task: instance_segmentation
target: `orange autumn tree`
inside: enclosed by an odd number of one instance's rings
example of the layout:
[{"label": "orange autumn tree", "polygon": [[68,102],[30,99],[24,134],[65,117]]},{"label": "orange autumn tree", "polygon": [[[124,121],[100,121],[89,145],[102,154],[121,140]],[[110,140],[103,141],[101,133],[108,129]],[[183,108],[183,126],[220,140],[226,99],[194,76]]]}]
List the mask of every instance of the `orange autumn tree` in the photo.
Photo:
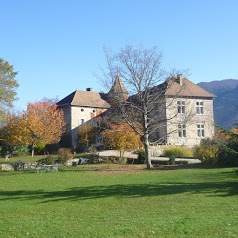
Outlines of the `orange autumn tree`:
[{"label": "orange autumn tree", "polygon": [[35,145],[40,144],[51,144],[59,142],[63,133],[65,132],[65,123],[63,113],[63,111],[57,109],[57,104],[51,105],[50,100],[43,100],[45,101],[40,101],[32,103],[28,103],[26,112],[23,114],[22,121],[23,126],[24,130],[24,137],[23,141],[24,143],[32,146],[32,156],[34,156],[34,149]]},{"label": "orange autumn tree", "polygon": [[3,143],[3,144],[7,146],[11,153],[14,151],[14,147],[18,145],[22,145],[22,142],[24,138],[24,133],[23,129],[25,129],[21,127],[22,123],[22,113],[10,113],[8,112],[5,118],[6,119],[4,124],[2,126],[1,124],[0,133],[0,138]]},{"label": "orange autumn tree", "polygon": [[56,143],[60,141],[61,137],[65,130],[65,123],[62,111],[57,109],[56,104],[52,105],[49,100],[45,100],[32,103],[28,103],[27,110],[22,112],[18,114],[9,114],[6,122],[4,126],[1,131],[1,138],[4,143],[12,146],[17,145],[31,145],[32,149],[32,156],[34,156],[34,151],[35,145],[42,144],[51,144]]},{"label": "orange autumn tree", "polygon": [[220,143],[226,143],[229,138],[229,136],[226,131],[222,128],[218,127],[215,127],[215,132],[213,138],[214,140],[219,142]]},{"label": "orange autumn tree", "polygon": [[122,122],[118,124],[109,124],[109,128],[101,132],[101,134],[106,145],[108,147],[111,149],[119,150],[120,152],[120,157],[123,157],[126,150],[133,150],[137,149],[142,146],[141,140],[139,135],[135,133],[133,129],[125,122]]},{"label": "orange autumn tree", "polygon": [[227,130],[223,128],[218,128],[220,127],[215,128],[215,133],[213,139],[214,139],[219,142],[222,143],[226,144],[228,141],[229,140],[233,140],[237,137],[234,135],[238,135],[238,127],[236,123],[232,128],[231,130]]}]

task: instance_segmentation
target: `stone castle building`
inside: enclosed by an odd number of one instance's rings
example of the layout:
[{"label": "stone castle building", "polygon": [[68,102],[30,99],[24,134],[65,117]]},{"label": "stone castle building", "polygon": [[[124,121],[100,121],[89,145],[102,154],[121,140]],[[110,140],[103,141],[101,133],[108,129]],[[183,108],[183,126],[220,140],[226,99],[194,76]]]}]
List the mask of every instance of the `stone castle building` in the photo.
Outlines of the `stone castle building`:
[{"label": "stone castle building", "polygon": [[[152,141],[157,141],[164,144],[171,145],[181,145],[192,146],[200,143],[201,139],[206,138],[211,138],[214,133],[213,101],[215,96],[182,76],[178,75],[179,76],[169,78],[166,82],[155,87],[155,93],[166,85],[166,88],[163,93],[163,98],[157,106],[157,112],[160,111],[157,116],[160,123],[160,125],[151,138]],[[119,77],[117,76],[113,85],[107,94],[95,92],[93,92],[91,88],[87,88],[86,91],[76,90],[61,100],[57,103],[58,107],[63,110],[67,128],[65,136],[67,139],[68,145],[76,149],[78,145],[77,139],[78,127],[90,120],[100,115],[111,107],[109,99],[111,97],[116,93],[120,93],[123,97],[124,101],[128,99],[128,95],[127,91]]]}]

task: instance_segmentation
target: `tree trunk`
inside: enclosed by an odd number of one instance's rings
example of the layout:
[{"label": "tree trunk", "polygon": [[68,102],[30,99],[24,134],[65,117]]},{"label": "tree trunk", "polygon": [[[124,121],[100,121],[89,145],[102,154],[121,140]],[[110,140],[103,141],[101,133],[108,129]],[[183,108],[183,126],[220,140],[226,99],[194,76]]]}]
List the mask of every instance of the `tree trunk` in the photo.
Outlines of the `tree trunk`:
[{"label": "tree trunk", "polygon": [[153,168],[153,166],[151,162],[151,157],[149,144],[149,140],[148,123],[148,113],[146,104],[144,104],[143,107],[144,111],[143,120],[144,120],[143,122],[144,126],[143,124],[144,135],[143,139],[144,143],[145,153],[146,157],[147,169],[149,169]]},{"label": "tree trunk", "polygon": [[147,169],[149,169],[153,168],[153,166],[151,162],[151,157],[149,144],[148,135],[145,135],[144,140],[144,145],[146,157]]},{"label": "tree trunk", "polygon": [[33,143],[32,145],[32,157],[34,157],[34,149],[35,145]]}]

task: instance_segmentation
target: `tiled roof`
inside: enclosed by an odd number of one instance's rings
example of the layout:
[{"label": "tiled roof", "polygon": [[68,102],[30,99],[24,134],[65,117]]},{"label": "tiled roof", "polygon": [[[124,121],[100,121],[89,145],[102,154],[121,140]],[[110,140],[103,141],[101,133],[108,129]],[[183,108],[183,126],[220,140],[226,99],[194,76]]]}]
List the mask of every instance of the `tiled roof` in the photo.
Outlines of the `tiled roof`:
[{"label": "tiled roof", "polygon": [[179,95],[177,96],[192,97],[196,97],[215,98],[216,96],[197,85],[193,83],[187,79],[182,76],[181,76],[177,78],[170,78],[166,81],[167,85],[167,90],[165,91],[165,95],[170,96],[174,96]]},{"label": "tiled roof", "polygon": [[75,91],[57,103],[58,106],[70,105],[75,106],[94,107],[97,108],[108,108],[111,106],[104,100],[105,94],[99,93],[98,92],[86,91],[77,90]]},{"label": "tiled roof", "polygon": [[[127,91],[118,76],[112,88],[108,94],[98,93],[99,92],[85,91],[77,90],[72,93],[57,103],[58,106],[64,106],[68,105],[75,106],[89,107],[102,108],[110,108],[110,104],[107,102],[110,98],[110,94],[113,98],[113,94],[116,92],[122,92],[125,100],[129,97]],[[182,76],[174,77],[169,78],[166,82],[159,85],[153,88],[153,91],[156,92],[157,90],[162,91],[164,95],[169,96],[191,97],[206,98],[215,98],[216,96],[190,81]]]},{"label": "tiled roof", "polygon": [[112,97],[116,95],[114,94],[120,95],[120,96],[123,100],[127,100],[128,98],[128,93],[124,85],[119,77],[120,76],[117,76],[112,87],[108,93],[108,97],[111,98],[109,97],[114,98]]}]

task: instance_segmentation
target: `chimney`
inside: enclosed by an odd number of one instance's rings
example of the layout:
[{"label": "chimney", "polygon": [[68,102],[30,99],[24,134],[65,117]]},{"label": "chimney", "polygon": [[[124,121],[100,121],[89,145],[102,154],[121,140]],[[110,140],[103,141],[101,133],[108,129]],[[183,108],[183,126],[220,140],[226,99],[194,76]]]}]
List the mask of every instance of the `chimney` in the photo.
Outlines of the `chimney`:
[{"label": "chimney", "polygon": [[177,77],[176,82],[180,84],[182,86],[183,85],[183,81],[184,77],[183,78],[182,74],[177,74]]},{"label": "chimney", "polygon": [[88,91],[92,92],[94,90],[91,88],[86,88],[86,91]]}]

